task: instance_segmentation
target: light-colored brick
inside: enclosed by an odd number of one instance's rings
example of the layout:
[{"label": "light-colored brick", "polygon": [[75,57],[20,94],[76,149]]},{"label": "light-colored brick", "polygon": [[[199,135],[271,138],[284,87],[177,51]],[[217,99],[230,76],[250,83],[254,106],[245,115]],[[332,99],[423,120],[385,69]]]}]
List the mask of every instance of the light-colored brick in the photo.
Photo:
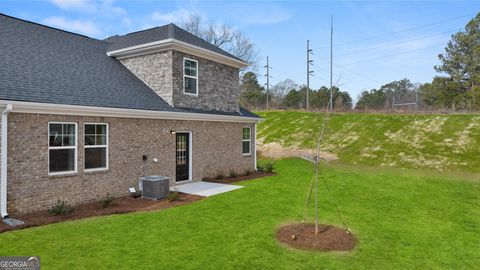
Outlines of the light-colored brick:
[{"label": "light-colored brick", "polygon": [[[173,185],[175,177],[175,135],[170,134],[170,130],[192,131],[192,154],[193,180],[198,181],[205,177],[213,177],[220,171],[227,175],[230,169],[240,173],[255,169],[253,156],[242,156],[242,127],[250,124],[219,122],[187,121],[101,117],[89,117],[35,114],[11,113],[9,117],[8,199],[10,212],[27,212],[49,208],[59,200],[63,200],[70,205],[102,199],[108,193],[114,196],[127,195],[127,188],[138,185],[138,178],[144,175],[145,167],[141,155],[148,155],[148,174],[159,174],[171,177]],[[65,176],[48,176],[48,121],[66,121],[78,123],[78,166],[76,174]],[[83,138],[85,122],[109,123],[109,170],[99,172],[84,172],[84,145]],[[158,158],[159,163],[153,163],[152,158]]]}]

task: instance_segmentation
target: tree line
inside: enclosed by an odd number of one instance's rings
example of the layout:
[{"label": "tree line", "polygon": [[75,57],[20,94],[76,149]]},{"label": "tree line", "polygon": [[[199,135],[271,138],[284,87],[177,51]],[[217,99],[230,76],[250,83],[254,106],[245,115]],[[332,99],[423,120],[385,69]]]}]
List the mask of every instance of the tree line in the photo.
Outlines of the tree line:
[{"label": "tree line", "polygon": [[[259,84],[257,76],[254,72],[246,72],[241,79],[240,90],[240,102],[241,106],[254,110],[263,109],[267,109],[267,98],[269,109],[300,109],[305,108],[306,104],[307,87],[299,85],[289,78],[276,84],[271,87],[268,96],[265,87]],[[309,100],[310,108],[315,109],[322,109],[328,107],[330,96],[330,89],[324,86],[317,89],[309,89]],[[353,100],[347,91],[341,91],[338,87],[334,86],[332,89],[332,99],[333,109],[338,110],[349,110],[352,108]]]},{"label": "tree line", "polygon": [[[431,82],[422,84],[412,82],[406,78],[388,83],[378,88],[362,92],[358,97],[354,109],[351,95],[337,87],[333,87],[333,109],[338,110],[347,110],[351,109],[364,110],[389,110],[397,107],[416,109],[448,110],[452,111],[461,110],[480,110],[480,13],[467,23],[464,29],[453,35],[445,48],[445,52],[439,55],[440,64],[433,68],[440,74],[433,78]],[[271,87],[269,94],[269,108],[292,109],[305,108],[307,88],[299,85],[290,79],[286,79]],[[266,109],[267,97],[266,89],[258,83],[256,73],[248,72],[241,77],[241,105],[251,109]],[[318,89],[309,89],[310,105],[312,109],[326,108],[329,100],[329,88],[323,86]]]}]

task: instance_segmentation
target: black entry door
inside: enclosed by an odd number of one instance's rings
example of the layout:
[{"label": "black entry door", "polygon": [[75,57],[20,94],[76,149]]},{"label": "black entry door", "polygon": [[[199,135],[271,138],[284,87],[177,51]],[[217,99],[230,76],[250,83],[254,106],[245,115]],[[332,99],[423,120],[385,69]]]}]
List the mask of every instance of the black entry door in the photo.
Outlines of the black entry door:
[{"label": "black entry door", "polygon": [[189,133],[176,133],[176,181],[182,181],[189,180],[189,150],[190,152],[189,145]]}]

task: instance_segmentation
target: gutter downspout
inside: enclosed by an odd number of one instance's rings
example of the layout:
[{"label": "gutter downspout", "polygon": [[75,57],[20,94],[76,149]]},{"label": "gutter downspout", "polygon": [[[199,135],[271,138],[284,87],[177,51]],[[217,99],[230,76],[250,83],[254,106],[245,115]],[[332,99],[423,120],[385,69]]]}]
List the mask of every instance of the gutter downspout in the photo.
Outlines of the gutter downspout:
[{"label": "gutter downspout", "polygon": [[0,186],[0,214],[2,218],[8,218],[7,207],[7,169],[8,161],[7,163],[8,157],[8,115],[12,110],[12,104],[7,104],[2,112],[1,117],[1,155]]},{"label": "gutter downspout", "polygon": [[254,167],[256,171],[257,169],[257,123],[254,123],[254,142],[253,147],[254,163]]}]

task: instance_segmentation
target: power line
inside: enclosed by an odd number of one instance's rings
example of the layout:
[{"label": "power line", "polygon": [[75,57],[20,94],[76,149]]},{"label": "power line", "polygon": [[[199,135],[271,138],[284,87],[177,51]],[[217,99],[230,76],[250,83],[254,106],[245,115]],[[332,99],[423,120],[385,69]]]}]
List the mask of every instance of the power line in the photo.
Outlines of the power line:
[{"label": "power line", "polygon": [[[400,44],[411,43],[409,42],[425,39],[444,34],[449,33],[451,33],[455,31],[458,31],[458,29],[451,29],[453,30],[445,31],[425,36],[422,36],[417,38],[406,40],[399,42],[395,42],[385,45],[372,47],[364,49],[338,55],[334,55],[337,57],[346,56],[363,52],[385,48],[398,46]],[[321,57],[320,60],[328,59],[328,57]]]},{"label": "power line", "polygon": [[340,66],[343,67],[354,65],[358,63],[360,63],[367,62],[390,57],[405,54],[407,54],[423,50],[433,48],[440,46],[444,46],[446,44],[443,43],[439,44],[438,44],[430,46],[414,49],[401,52],[377,57],[366,59],[343,65]]},{"label": "power line", "polygon": [[[366,79],[377,83],[381,83],[381,82],[368,76],[362,74],[348,69],[343,66],[333,63],[334,66],[340,68],[345,71]],[[326,71],[328,70],[324,69],[322,70]]]},{"label": "power line", "polygon": [[453,17],[440,21],[423,25],[418,26],[401,30],[378,35],[372,36],[365,38],[340,43],[334,45],[339,46],[356,43],[369,40],[376,39],[382,37],[395,35],[397,34],[411,31],[441,24],[448,22],[453,21],[467,17],[471,17],[472,15],[476,15],[476,13],[468,13],[470,14],[460,15],[462,16]]}]

